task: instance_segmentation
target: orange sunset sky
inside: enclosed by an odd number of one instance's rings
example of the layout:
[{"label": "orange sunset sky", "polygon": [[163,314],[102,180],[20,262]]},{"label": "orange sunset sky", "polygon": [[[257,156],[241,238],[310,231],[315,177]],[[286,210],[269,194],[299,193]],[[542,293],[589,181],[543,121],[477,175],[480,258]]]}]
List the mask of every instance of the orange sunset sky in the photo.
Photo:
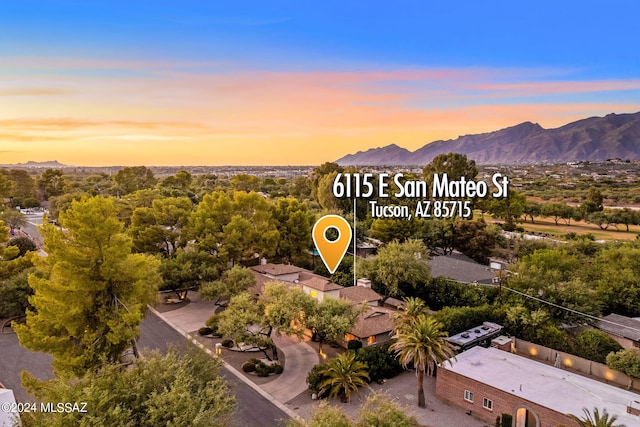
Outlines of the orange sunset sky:
[{"label": "orange sunset sky", "polygon": [[[614,52],[595,58],[584,56],[578,36],[596,38],[597,34],[571,32],[572,27],[553,34],[560,41],[524,34],[538,41],[501,39],[487,30],[487,34],[468,32],[466,41],[433,35],[442,28],[408,30],[416,16],[429,17],[433,11],[393,12],[363,15],[355,9],[343,12],[352,21],[344,22],[315,10],[253,8],[253,15],[239,10],[219,10],[187,1],[176,18],[173,3],[141,6],[125,17],[118,12],[119,1],[96,10],[67,1],[25,17],[18,1],[0,21],[0,32],[6,36],[0,44],[0,163],[55,160],[73,165],[316,165],[362,150],[394,143],[413,151],[430,141],[495,130],[530,120],[550,129],[589,116],[640,111],[640,76],[635,58]],[[348,27],[355,21],[363,28],[380,28],[391,19],[394,31],[368,37]],[[417,37],[438,37],[436,43],[409,43]],[[531,53],[514,54],[512,43]],[[469,9],[469,21],[480,12]],[[586,10],[587,19],[597,12]],[[441,10],[443,16],[454,12]]]}]

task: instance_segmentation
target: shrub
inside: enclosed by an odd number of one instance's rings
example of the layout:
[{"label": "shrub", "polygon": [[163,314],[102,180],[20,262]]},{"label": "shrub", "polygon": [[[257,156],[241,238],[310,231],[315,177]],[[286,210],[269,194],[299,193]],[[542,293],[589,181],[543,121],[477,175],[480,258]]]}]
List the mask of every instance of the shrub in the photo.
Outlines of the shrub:
[{"label": "shrub", "polygon": [[284,370],[283,366],[278,364],[277,365],[273,365],[273,372],[276,374],[282,374]]},{"label": "shrub", "polygon": [[270,373],[270,367],[266,366],[264,363],[260,362],[259,363],[255,365],[255,371],[258,376],[263,377],[267,377]]},{"label": "shrub", "polygon": [[220,316],[218,314],[214,314],[205,322],[206,326],[211,329],[211,334],[214,335],[219,335],[218,329]]},{"label": "shrub", "polygon": [[307,377],[306,381],[309,386],[309,390],[313,392],[318,394],[318,397],[322,397],[328,393],[321,393],[320,384],[329,378],[321,373],[322,369],[323,371],[324,365],[322,364],[317,364],[312,368]]},{"label": "shrub", "polygon": [[16,246],[19,250],[19,256],[24,256],[27,252],[32,251],[36,251],[36,246],[29,238],[23,237],[18,237],[10,240],[7,244],[7,246]]},{"label": "shrub", "polygon": [[593,329],[584,331],[577,336],[574,342],[574,349],[573,353],[581,357],[601,363],[606,363],[607,355],[612,352],[616,352],[622,349],[621,345],[607,334],[605,332]]},{"label": "shrub", "polygon": [[253,363],[254,365],[262,362],[258,359],[256,358],[252,358],[248,360],[250,361],[249,362]]},{"label": "shrub", "polygon": [[223,339],[221,343],[223,347],[229,348],[233,347],[234,343],[234,341],[230,339]]},{"label": "shrub", "polygon": [[254,372],[256,369],[256,365],[250,361],[246,361],[242,366],[242,370],[247,373]]},{"label": "shrub", "polygon": [[363,347],[362,342],[359,340],[349,340],[348,343],[347,348],[350,350],[357,350]]},{"label": "shrub", "polygon": [[383,379],[391,378],[397,375],[403,371],[403,368],[396,358],[389,352],[389,348],[393,341],[389,341],[389,342],[379,345],[364,348],[357,351],[355,359],[369,366],[368,371],[371,382]]},{"label": "shrub", "polygon": [[207,327],[203,327],[198,330],[199,335],[203,336],[208,335],[210,335],[212,332],[211,328]]}]

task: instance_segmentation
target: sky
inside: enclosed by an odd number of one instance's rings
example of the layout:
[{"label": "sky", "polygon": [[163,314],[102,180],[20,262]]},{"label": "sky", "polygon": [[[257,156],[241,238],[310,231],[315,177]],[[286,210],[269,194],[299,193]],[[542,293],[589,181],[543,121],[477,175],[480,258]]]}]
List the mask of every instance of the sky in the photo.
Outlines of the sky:
[{"label": "sky", "polygon": [[55,1],[3,0],[0,9],[0,164],[54,160],[73,165],[317,165],[361,150],[393,144],[414,150],[431,141],[496,130],[530,120],[550,129],[585,117],[640,111],[640,34],[637,30],[640,1],[446,1],[324,1],[320,2],[246,1]]}]

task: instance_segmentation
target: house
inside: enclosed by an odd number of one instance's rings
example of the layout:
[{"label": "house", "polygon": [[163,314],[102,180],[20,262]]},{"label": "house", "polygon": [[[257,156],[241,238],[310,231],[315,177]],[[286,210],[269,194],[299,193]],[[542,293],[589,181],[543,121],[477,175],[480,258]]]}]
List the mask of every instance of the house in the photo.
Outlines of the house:
[{"label": "house", "polygon": [[16,410],[13,412],[6,410],[0,410],[0,427],[10,427],[16,425],[14,422],[17,417],[19,420],[19,414],[15,405],[16,405],[16,401],[12,390],[4,388],[3,389],[0,383],[0,406],[3,408],[8,407],[10,410],[13,406]]},{"label": "house", "polygon": [[468,257],[460,253],[455,252],[449,255],[432,256],[428,262],[431,268],[431,273],[432,277],[436,277],[440,276],[451,279],[457,282],[464,283],[472,283],[490,285],[496,274],[494,270],[487,266],[480,264]]},{"label": "house", "polygon": [[376,306],[380,306],[383,297],[372,289],[371,288],[371,281],[367,279],[357,279],[357,286],[346,287],[341,289],[339,296],[344,299],[356,304],[361,304],[366,303],[371,307]]},{"label": "house", "polygon": [[321,302],[327,297],[340,298],[340,292],[343,287],[330,281],[329,279],[306,271],[301,272],[297,283],[301,286],[304,292]]},{"label": "house", "polygon": [[477,346],[457,355],[455,359],[438,368],[436,383],[436,397],[466,410],[472,415],[492,425],[499,416],[506,414],[513,416],[513,425],[518,427],[579,426],[568,414],[583,416],[583,408],[605,410],[610,414],[618,417],[617,423],[629,426],[640,426],[640,395],[629,391],[495,348],[485,348]]},{"label": "house", "polygon": [[332,282],[327,278],[313,273],[305,269],[289,265],[264,263],[260,265],[250,267],[256,279],[256,285],[249,291],[257,297],[262,293],[265,283],[272,281],[278,281],[291,286],[298,286],[307,294],[321,302],[326,298],[342,298],[349,301],[353,304],[367,303],[369,307],[367,311],[359,316],[351,332],[345,336],[345,340],[341,344],[346,346],[349,340],[359,340],[365,346],[387,341],[390,339],[393,326],[390,314],[396,310],[385,307],[380,307],[383,297],[371,289],[371,282],[367,279],[359,279],[356,286],[347,288]]},{"label": "house", "polygon": [[299,273],[306,270],[302,268],[291,265],[283,264],[276,264],[267,263],[249,267],[255,272],[260,274],[265,277],[272,280],[288,282],[293,282],[299,279]]},{"label": "house", "polygon": [[360,341],[364,347],[389,341],[391,338],[394,327],[391,318],[391,314],[395,311],[382,307],[372,307],[359,316],[354,325],[350,333],[345,336],[345,347],[349,341],[356,340]]},{"label": "house", "polygon": [[623,347],[625,348],[640,347],[640,320],[616,314],[610,314],[594,322],[593,327],[607,333]]}]

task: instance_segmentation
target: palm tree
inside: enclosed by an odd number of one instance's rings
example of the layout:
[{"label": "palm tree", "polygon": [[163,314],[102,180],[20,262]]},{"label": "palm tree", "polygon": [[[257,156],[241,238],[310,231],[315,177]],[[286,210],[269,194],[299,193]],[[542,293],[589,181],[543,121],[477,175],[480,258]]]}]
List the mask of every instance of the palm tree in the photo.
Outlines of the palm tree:
[{"label": "palm tree", "polygon": [[580,427],[626,427],[621,424],[614,424],[618,417],[614,415],[609,415],[605,408],[601,414],[598,408],[593,408],[593,414],[589,412],[586,408],[583,408],[584,416],[583,418],[579,418],[576,416],[571,414],[570,416],[578,423]]},{"label": "palm tree", "polygon": [[329,389],[329,397],[333,398],[339,396],[342,402],[349,402],[352,392],[357,392],[359,387],[365,385],[369,379],[368,368],[367,364],[357,361],[355,357],[355,352],[349,351],[329,360],[320,372],[328,378],[319,385],[322,390]]},{"label": "palm tree", "polygon": [[436,367],[455,355],[454,350],[450,343],[446,341],[446,332],[442,332],[442,324],[430,316],[419,314],[411,326],[398,328],[394,337],[397,341],[390,346],[389,351],[396,353],[400,362],[405,368],[412,362],[417,372],[418,382],[418,407],[426,407],[423,383],[425,374],[431,375]]},{"label": "palm tree", "polygon": [[411,326],[416,320],[420,314],[424,314],[428,308],[422,299],[415,297],[409,297],[404,300],[405,303],[400,312],[392,313],[392,320],[396,327],[396,334],[400,330]]}]

